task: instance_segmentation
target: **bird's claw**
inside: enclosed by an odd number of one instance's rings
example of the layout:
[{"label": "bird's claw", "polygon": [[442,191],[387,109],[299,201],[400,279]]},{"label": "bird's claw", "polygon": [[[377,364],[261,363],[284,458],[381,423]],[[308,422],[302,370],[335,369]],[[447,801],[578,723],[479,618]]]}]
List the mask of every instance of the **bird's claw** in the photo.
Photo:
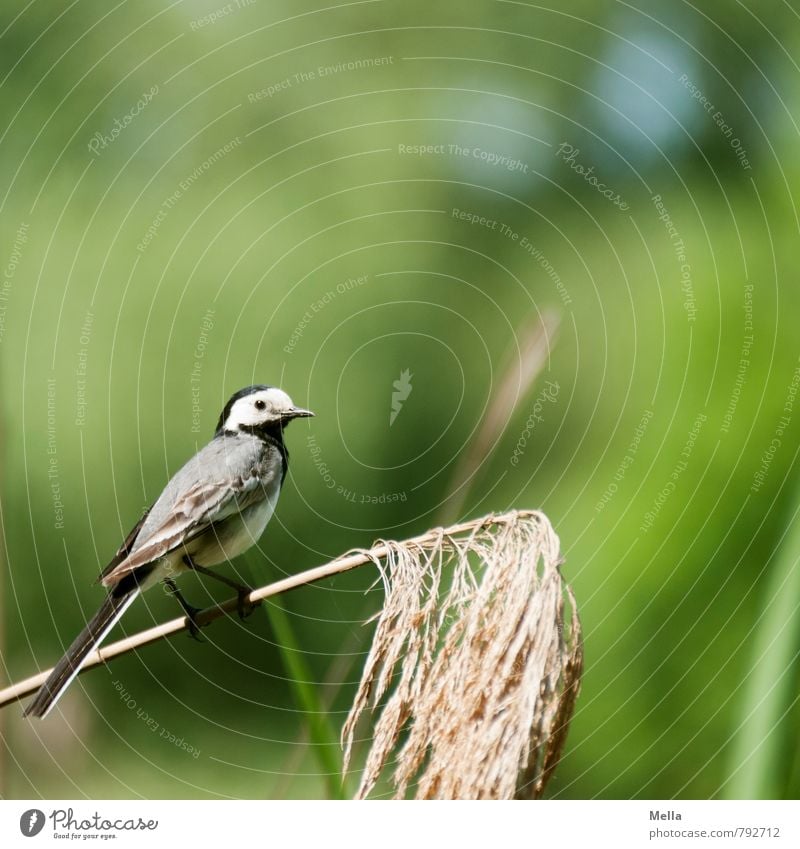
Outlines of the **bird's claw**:
[{"label": "bird's claw", "polygon": [[243,620],[252,614],[256,606],[249,601],[248,598],[253,589],[244,587],[237,592],[237,611],[240,619]]},{"label": "bird's claw", "polygon": [[187,629],[190,637],[198,642],[207,642],[200,634],[201,625],[197,622],[197,615],[202,609],[190,606],[185,609],[187,622]]},{"label": "bird's claw", "polygon": [[197,620],[197,616],[201,611],[201,609],[189,604],[183,596],[175,583],[172,579],[165,579],[164,584],[167,591],[177,599],[185,614],[187,622],[187,627],[190,637],[200,642],[206,642],[199,636],[201,626]]}]

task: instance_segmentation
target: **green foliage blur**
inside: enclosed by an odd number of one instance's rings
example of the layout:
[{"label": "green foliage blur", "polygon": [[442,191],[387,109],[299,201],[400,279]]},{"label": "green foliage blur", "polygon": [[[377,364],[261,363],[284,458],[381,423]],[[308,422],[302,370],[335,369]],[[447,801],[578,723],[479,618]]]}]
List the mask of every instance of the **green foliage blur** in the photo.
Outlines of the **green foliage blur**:
[{"label": "green foliage blur", "polygon": [[[561,323],[542,372],[503,415],[504,429],[472,474],[461,517],[519,507],[542,507],[558,531],[584,625],[587,665],[565,756],[548,791],[553,798],[794,797],[800,795],[798,628],[797,534],[786,534],[800,502],[795,470],[800,429],[797,238],[800,19],[788,4],[562,2],[230,2],[29,5],[14,0],[0,9],[0,333],[3,680],[13,682],[52,664],[98,605],[103,591],[91,583],[169,476],[212,434],[226,397],[253,381],[279,385],[318,416],[289,427],[290,472],[275,517],[259,545],[231,567],[248,581],[263,584],[382,538],[405,538],[440,523],[457,462],[471,443],[538,314],[554,313]],[[2,711],[2,797],[314,798],[335,795],[329,765],[364,659],[381,593],[367,569],[288,594],[275,614],[217,622],[198,644],[184,635],[144,649],[79,678],[48,720],[28,723],[14,705]],[[173,600],[155,590],[132,607],[115,634],[132,632],[178,614]],[[226,594],[189,575],[181,589],[198,606]],[[535,406],[547,380],[558,390]]]}]

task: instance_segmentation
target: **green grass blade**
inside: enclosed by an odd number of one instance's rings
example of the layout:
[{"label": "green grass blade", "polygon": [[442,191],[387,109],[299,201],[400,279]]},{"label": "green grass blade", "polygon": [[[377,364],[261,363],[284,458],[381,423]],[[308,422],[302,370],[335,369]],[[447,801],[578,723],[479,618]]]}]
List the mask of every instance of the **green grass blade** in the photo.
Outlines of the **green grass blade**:
[{"label": "green grass blade", "polygon": [[797,644],[800,633],[800,504],[797,505],[781,545],[766,589],[765,600],[754,642],[750,673],[744,684],[744,698],[728,771],[730,778],[725,788],[725,796],[736,799],[767,799],[782,798],[788,795],[787,757],[793,750],[792,728],[787,716],[796,700],[793,671],[797,655]]},{"label": "green grass blade", "polygon": [[288,616],[278,599],[270,599],[264,605],[277,641],[280,653],[287,671],[291,688],[297,705],[308,724],[311,746],[327,785],[329,799],[347,799],[342,776],[342,758],[339,738],[330,721],[316,689],[312,683],[313,675],[296,638]]}]

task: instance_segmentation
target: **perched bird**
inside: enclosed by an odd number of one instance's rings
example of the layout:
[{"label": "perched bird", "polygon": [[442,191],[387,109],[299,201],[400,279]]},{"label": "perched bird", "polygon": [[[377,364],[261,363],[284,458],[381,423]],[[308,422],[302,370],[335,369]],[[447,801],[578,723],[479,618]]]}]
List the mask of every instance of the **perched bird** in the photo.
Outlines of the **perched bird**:
[{"label": "perched bird", "polygon": [[186,602],[171,579],[188,569],[213,577],[238,590],[240,602],[240,615],[244,615],[244,600],[250,589],[207,568],[231,559],[249,549],[262,534],[273,513],[288,466],[288,452],[284,443],[284,427],[294,418],[313,416],[310,411],[296,407],[286,393],[275,387],[256,385],[237,391],[224,406],[213,439],[195,455],[171,479],[156,502],[142,517],[98,579],[109,591],[103,605],[72,644],[25,711],[25,715],[45,717],[80,670],[87,656],[98,646],[140,592],[163,580],[176,596],[189,618],[193,635],[198,632],[192,616],[198,611]]}]

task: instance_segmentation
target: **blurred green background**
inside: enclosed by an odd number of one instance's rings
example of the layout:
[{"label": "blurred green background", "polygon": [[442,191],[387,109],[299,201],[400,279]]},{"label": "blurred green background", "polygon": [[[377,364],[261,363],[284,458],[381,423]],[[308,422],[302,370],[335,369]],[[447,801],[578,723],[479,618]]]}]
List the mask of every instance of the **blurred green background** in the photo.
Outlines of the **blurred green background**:
[{"label": "blurred green background", "polygon": [[[558,531],[584,625],[587,669],[565,756],[548,791],[553,798],[797,797],[800,792],[797,536],[798,356],[797,215],[800,16],[789,3],[456,2],[147,2],[3,5],[0,15],[0,390],[2,394],[2,676],[12,682],[52,664],[98,605],[102,591],[91,582],[168,478],[211,435],[226,397],[249,382],[277,383],[318,416],[288,429],[292,467],[275,517],[260,545],[235,565],[250,581],[267,582],[384,537],[405,538],[444,521],[457,467],[541,314],[559,323],[537,381],[516,387],[493,449],[482,453],[456,511],[465,518],[519,506],[545,509]],[[284,596],[279,610],[215,624],[201,645],[181,635],[81,677],[46,722],[24,722],[16,705],[2,711],[3,797],[323,797],[333,794],[327,736],[338,734],[358,679],[381,596],[368,569]],[[154,592],[132,608],[117,634],[176,615],[175,602]],[[225,596],[187,575],[181,587],[194,603]],[[411,388],[391,425],[393,385],[407,369]],[[559,391],[531,417],[548,379]]]}]

